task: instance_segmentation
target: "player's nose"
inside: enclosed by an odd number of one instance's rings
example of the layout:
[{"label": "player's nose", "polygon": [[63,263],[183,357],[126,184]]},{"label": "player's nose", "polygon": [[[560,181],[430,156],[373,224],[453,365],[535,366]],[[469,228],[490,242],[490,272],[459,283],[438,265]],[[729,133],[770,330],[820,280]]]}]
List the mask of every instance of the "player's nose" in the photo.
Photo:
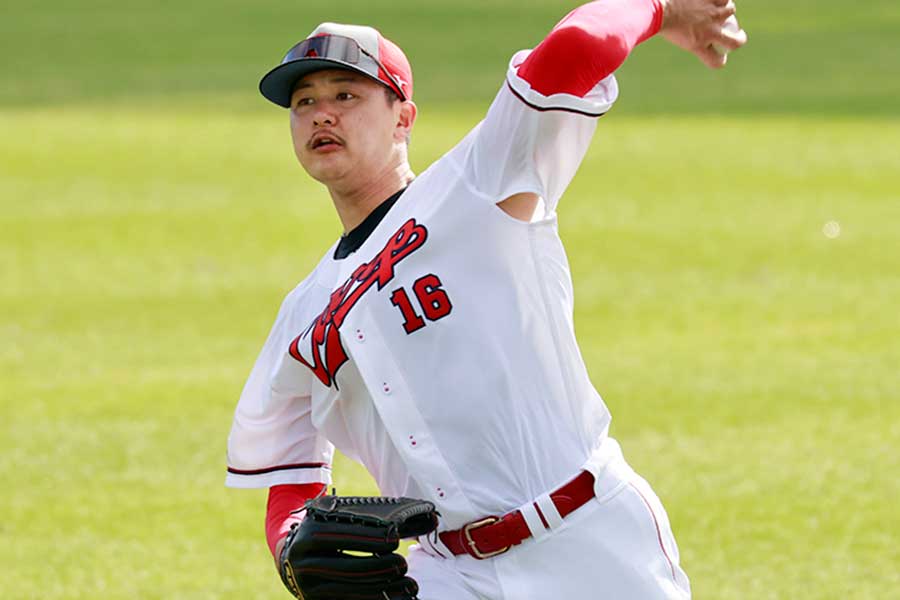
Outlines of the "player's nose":
[{"label": "player's nose", "polygon": [[334,111],[329,110],[327,106],[319,105],[312,115],[314,125],[317,127],[328,126],[334,126],[337,122],[337,117]]}]

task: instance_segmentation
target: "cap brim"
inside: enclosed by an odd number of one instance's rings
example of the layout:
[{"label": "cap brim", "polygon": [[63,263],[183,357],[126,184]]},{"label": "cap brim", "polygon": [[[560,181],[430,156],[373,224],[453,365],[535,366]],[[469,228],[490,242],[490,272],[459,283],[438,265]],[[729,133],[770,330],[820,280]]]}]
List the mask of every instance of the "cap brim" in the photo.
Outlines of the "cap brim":
[{"label": "cap brim", "polygon": [[379,83],[388,87],[382,80],[373,76],[354,65],[331,59],[317,58],[303,58],[291,62],[280,64],[264,75],[259,84],[259,90],[266,99],[282,107],[290,108],[290,102],[294,87],[298,80],[309,73],[327,69],[342,69],[359,73]]}]

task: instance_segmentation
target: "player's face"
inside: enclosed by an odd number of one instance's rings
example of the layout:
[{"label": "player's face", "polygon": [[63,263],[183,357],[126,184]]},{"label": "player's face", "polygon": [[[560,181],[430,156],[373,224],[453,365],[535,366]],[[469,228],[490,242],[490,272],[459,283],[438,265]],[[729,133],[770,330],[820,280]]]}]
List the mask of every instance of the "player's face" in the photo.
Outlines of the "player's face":
[{"label": "player's face", "polygon": [[364,76],[343,70],[324,70],[307,75],[298,81],[291,99],[290,118],[293,146],[299,162],[313,178],[327,185],[354,185],[355,181],[372,181],[398,160],[397,144],[404,143],[411,123],[405,124],[403,102],[388,103],[383,86]]}]

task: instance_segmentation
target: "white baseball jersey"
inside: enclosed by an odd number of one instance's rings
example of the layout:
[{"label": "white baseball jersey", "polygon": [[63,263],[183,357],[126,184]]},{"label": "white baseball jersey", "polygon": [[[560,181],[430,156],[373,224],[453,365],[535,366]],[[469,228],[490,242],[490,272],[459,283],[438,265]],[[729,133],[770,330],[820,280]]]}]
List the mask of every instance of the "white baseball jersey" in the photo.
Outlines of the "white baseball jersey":
[{"label": "white baseball jersey", "polygon": [[[590,381],[577,344],[573,323],[573,292],[567,258],[558,235],[556,206],[584,156],[596,127],[596,117],[608,111],[618,94],[614,76],[604,79],[584,98],[561,94],[545,97],[535,92],[516,72],[528,51],[514,55],[505,82],[484,119],[458,145],[415,179],[360,248],[346,259],[334,260],[332,248],[308,277],[288,295],[240,398],[229,440],[227,484],[236,487],[267,487],[275,484],[329,482],[333,445],[365,465],[385,495],[425,498],[434,502],[442,516],[441,529],[454,529],[483,515],[503,514],[562,484],[587,464],[599,464],[611,416]],[[518,192],[534,192],[543,199],[543,211],[530,223],[518,221],[497,207],[497,203]]]}]

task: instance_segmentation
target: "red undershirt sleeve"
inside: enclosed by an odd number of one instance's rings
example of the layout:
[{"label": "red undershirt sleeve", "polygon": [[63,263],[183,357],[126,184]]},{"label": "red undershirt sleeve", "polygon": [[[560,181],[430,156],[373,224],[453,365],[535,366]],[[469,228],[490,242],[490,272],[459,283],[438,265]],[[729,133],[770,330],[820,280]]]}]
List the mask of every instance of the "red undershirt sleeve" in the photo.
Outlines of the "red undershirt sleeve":
[{"label": "red undershirt sleeve", "polygon": [[584,97],[598,83],[610,75],[623,63],[635,46],[658,33],[662,23],[663,11],[661,0],[598,0],[577,8],[568,14],[530,54],[518,69],[518,76],[528,82],[532,88],[545,96],[561,93]]},{"label": "red undershirt sleeve", "polygon": [[316,497],[325,489],[325,484],[319,483],[312,483],[308,484],[297,484],[277,485],[269,488],[265,528],[267,541],[270,551],[274,557],[277,542],[289,532],[292,524],[301,522],[303,516],[291,513],[303,507],[306,500]]}]

